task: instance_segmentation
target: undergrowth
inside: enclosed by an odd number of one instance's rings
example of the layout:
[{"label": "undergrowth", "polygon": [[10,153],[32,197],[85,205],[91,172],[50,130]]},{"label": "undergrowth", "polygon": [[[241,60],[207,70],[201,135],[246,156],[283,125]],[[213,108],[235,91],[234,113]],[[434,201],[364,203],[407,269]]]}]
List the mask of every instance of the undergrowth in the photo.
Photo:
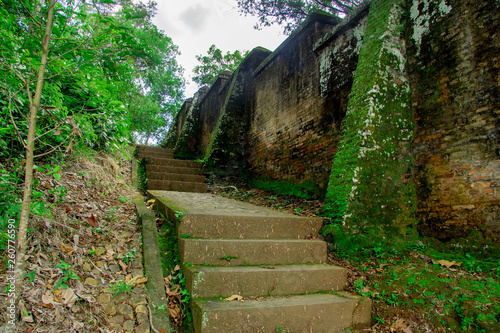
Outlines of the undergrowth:
[{"label": "undergrowth", "polygon": [[[170,290],[175,291],[176,297],[169,297],[167,290],[167,296],[171,301],[180,297],[180,304],[178,304],[180,311],[181,311],[182,323],[176,322],[177,325],[183,324],[181,325],[189,331],[191,330],[192,324],[192,316],[189,305],[191,297],[186,287],[185,278],[182,272],[177,240],[177,236],[174,222],[162,217],[157,220],[159,225],[158,231],[159,233],[159,244],[161,255],[163,276],[167,276],[170,282]],[[161,215],[161,213],[157,211],[157,214]]]},{"label": "undergrowth", "polygon": [[330,224],[323,229],[323,235],[328,242],[332,253],[339,262],[347,263],[364,276],[355,281],[351,290],[361,295],[371,298],[374,304],[374,318],[378,326],[385,326],[389,331],[402,326],[413,328],[427,326],[433,331],[438,332],[450,331],[457,332],[500,332],[500,255],[498,247],[494,244],[484,245],[480,248],[474,245],[486,242],[477,242],[478,234],[446,243],[420,237],[412,230],[408,230],[406,235],[391,235],[390,231],[375,228],[368,230],[359,230],[340,225]]}]

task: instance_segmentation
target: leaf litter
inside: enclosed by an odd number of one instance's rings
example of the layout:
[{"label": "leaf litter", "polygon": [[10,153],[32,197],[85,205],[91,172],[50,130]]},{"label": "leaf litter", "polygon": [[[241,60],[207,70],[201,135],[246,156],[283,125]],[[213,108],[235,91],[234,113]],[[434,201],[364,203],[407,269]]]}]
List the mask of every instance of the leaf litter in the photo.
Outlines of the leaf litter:
[{"label": "leaf litter", "polygon": [[[100,332],[104,333],[116,331],[104,309],[104,305],[98,300],[100,295],[111,292],[110,288],[119,281],[126,281],[135,288],[144,288],[147,280],[143,275],[133,276],[133,269],[142,268],[141,257],[125,257],[127,253],[141,252],[140,239],[140,231],[132,198],[134,191],[127,183],[131,174],[130,161],[122,157],[114,159],[108,156],[97,155],[92,158],[73,158],[60,173],[60,179],[56,180],[53,176],[36,171],[35,190],[41,193],[41,200],[46,202],[45,207],[49,209],[44,216],[30,216],[29,227],[27,257],[20,304],[21,318],[18,329],[21,332]],[[1,327],[5,316],[6,289],[5,268],[2,264],[0,270],[1,305],[0,314],[2,318]],[[118,197],[131,199],[124,202]]]}]

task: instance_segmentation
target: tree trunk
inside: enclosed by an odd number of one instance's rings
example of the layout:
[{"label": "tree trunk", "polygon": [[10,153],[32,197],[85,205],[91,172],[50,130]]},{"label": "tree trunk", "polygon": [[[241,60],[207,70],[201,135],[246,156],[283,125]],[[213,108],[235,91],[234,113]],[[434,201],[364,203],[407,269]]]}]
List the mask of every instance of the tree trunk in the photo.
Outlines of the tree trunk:
[{"label": "tree trunk", "polygon": [[30,209],[33,179],[34,142],[36,131],[36,120],[41,98],[45,72],[47,64],[53,19],[55,0],[49,0],[49,10],[47,15],[46,28],[42,43],[41,63],[38,72],[37,83],[34,97],[30,105],[29,124],[29,128],[26,146],[26,162],[25,181],[22,206],[17,239],[16,266],[16,281],[15,285],[16,305],[18,304],[20,298],[24,267],[24,259],[27,246],[26,239]]}]

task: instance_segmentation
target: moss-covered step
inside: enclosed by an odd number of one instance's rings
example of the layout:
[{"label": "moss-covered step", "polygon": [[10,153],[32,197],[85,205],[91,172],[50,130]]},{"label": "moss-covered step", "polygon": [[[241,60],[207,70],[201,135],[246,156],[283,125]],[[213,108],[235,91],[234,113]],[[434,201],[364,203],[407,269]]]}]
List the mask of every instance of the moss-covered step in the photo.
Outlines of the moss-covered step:
[{"label": "moss-covered step", "polygon": [[211,266],[187,266],[183,269],[187,288],[193,298],[220,297],[228,297],[234,295],[239,295],[244,297],[279,296],[298,294],[316,293],[322,291],[328,292],[344,290],[346,284],[347,274],[346,269],[336,266],[321,264],[311,265],[292,265],[258,266],[215,267]]},{"label": "moss-covered step", "polygon": [[173,221],[178,220],[177,230],[179,237],[192,237],[217,239],[221,238],[230,239],[306,239],[316,237],[322,226],[322,218],[309,218],[276,211],[263,207],[258,207],[247,203],[207,194],[191,193],[179,193],[159,191],[149,191],[150,196],[156,198],[158,207],[163,214]]},{"label": "moss-covered step", "polygon": [[150,180],[165,180],[172,181],[193,182],[197,182],[201,183],[205,181],[205,177],[201,175],[188,174],[178,173],[153,172],[147,170],[146,169],[146,177]]},{"label": "moss-covered step", "polygon": [[207,191],[208,184],[197,182],[172,181],[160,180],[148,180],[147,185],[148,189],[169,191],[190,192],[196,192],[203,193]]},{"label": "moss-covered step", "polygon": [[318,240],[287,240],[275,239],[271,240],[265,239],[178,239],[179,251],[181,260],[184,264],[189,263],[200,265],[235,266],[244,265],[280,265],[306,263],[322,263],[326,261],[327,255],[327,247],[326,242]]},{"label": "moss-covered step", "polygon": [[250,333],[283,331],[288,332],[342,332],[349,328],[355,328],[369,327],[371,319],[371,300],[354,296],[342,292],[335,294],[319,294],[282,297],[270,297],[258,300],[228,301],[213,299],[197,299],[193,301],[192,309],[195,332],[199,333],[226,332]]},{"label": "moss-covered step", "polygon": [[173,166],[153,165],[147,165],[146,170],[146,172],[159,172],[163,173],[184,174],[191,174],[198,175],[202,173],[202,169],[198,167],[177,167]]},{"label": "moss-covered step", "polygon": [[136,151],[137,155],[139,158],[148,157],[156,157],[173,158],[173,151],[170,149],[166,149],[164,148],[147,146],[137,145],[136,147]]},{"label": "moss-covered step", "polygon": [[159,165],[177,167],[202,168],[202,163],[197,161],[187,160],[180,160],[167,158],[163,158],[147,157],[146,160],[147,165]]}]

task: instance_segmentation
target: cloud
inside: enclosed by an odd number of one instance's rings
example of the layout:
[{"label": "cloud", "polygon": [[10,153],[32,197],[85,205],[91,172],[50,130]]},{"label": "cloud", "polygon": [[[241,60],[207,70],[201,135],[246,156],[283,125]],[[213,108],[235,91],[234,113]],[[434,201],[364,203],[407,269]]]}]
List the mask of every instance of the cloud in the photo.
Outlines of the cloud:
[{"label": "cloud", "polygon": [[202,31],[207,24],[210,18],[211,14],[211,9],[203,6],[203,5],[198,3],[181,13],[180,18],[183,23],[190,29],[194,32],[198,32]]}]

